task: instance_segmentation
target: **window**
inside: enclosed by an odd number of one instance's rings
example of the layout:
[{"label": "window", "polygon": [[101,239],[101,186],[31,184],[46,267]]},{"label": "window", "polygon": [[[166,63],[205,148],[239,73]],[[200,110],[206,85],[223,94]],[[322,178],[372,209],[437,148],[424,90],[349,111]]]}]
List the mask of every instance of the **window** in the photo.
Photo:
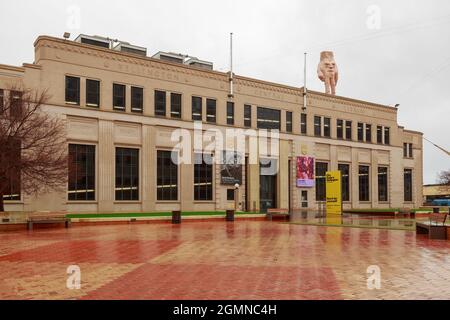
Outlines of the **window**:
[{"label": "window", "polygon": [[125,100],[126,91],[126,87],[125,85],[117,84],[113,84],[113,109],[125,111],[125,106],[126,98]]},{"label": "window", "polygon": [[0,89],[0,115],[3,111],[4,105],[4,90],[2,89]]},{"label": "window", "polygon": [[369,166],[360,165],[359,168],[359,201],[368,201],[370,200],[369,189]]},{"label": "window", "polygon": [[181,102],[182,104],[181,94],[175,93],[171,93],[171,117],[174,118],[181,118]]},{"label": "window", "polygon": [[18,118],[22,116],[23,107],[22,100],[22,94],[24,94],[20,91],[10,91],[10,117]]},{"label": "window", "polygon": [[364,141],[364,136],[363,138],[364,130],[363,123],[358,123],[357,126],[357,133],[358,141]]},{"label": "window", "polygon": [[[3,200],[19,201],[21,198],[21,175],[20,168],[14,166],[10,168],[9,175],[5,177],[5,182],[6,186],[3,192]],[[11,161],[14,163],[19,163],[21,158],[21,145],[20,140],[16,139],[12,139],[7,142],[10,145],[7,147],[10,151],[11,155],[7,157],[7,161]]]},{"label": "window", "polygon": [[331,133],[331,122],[330,118],[325,117],[324,120],[324,136],[326,137],[330,137]]},{"label": "window", "polygon": [[365,131],[365,140],[366,142],[370,142],[372,141],[371,137],[372,133],[371,127],[373,127],[369,124],[366,124]]},{"label": "window", "polygon": [[321,117],[319,116],[314,116],[314,135],[317,136],[321,136]]},{"label": "window", "polygon": [[173,201],[178,199],[178,169],[177,164],[173,162],[173,158],[177,163],[177,153],[172,151],[157,150],[157,200]]},{"label": "window", "polygon": [[234,125],[234,103],[232,102],[227,102],[227,124],[230,125]]},{"label": "window", "polygon": [[386,167],[378,167],[378,201],[383,202],[389,201],[388,200],[388,168]]},{"label": "window", "polygon": [[343,139],[343,120],[337,119],[336,126],[336,134],[338,139]]},{"label": "window", "polygon": [[212,200],[213,198],[212,194],[213,188],[213,177],[212,173],[213,168],[212,163],[212,156],[207,154],[195,153],[194,160],[194,200],[199,201]]},{"label": "window", "polygon": [[227,201],[234,201],[234,200],[235,196],[234,198],[235,190],[233,189],[227,189]]},{"label": "window", "polygon": [[116,150],[116,170],[115,193],[115,200],[139,200],[139,150],[130,148],[119,148],[119,146]]},{"label": "window", "polygon": [[95,107],[99,107],[100,99],[100,81],[88,79],[86,79],[86,105],[88,106]]},{"label": "window", "polygon": [[216,100],[212,99],[207,99],[206,102],[206,121],[212,123],[216,123]]},{"label": "window", "polygon": [[328,169],[328,163],[316,162],[316,192],[316,201],[325,201],[326,199],[326,172]]},{"label": "window", "polygon": [[197,121],[202,121],[202,98],[200,97],[192,97],[192,120]]},{"label": "window", "polygon": [[406,158],[412,158],[413,156],[412,151],[413,153],[412,147],[412,143],[404,143],[403,146],[403,156]]},{"label": "window", "polygon": [[390,143],[390,128],[388,127],[384,127],[384,144],[389,145]]},{"label": "window", "polygon": [[381,144],[383,143],[382,136],[383,131],[382,126],[377,126],[377,143]]},{"label": "window", "polygon": [[286,132],[292,132],[292,112],[288,111],[286,111]]},{"label": "window", "polygon": [[247,127],[251,127],[251,105],[244,105],[244,126]]},{"label": "window", "polygon": [[95,146],[91,145],[73,144],[69,144],[68,188],[68,200],[79,200],[83,201],[90,200],[95,200]]},{"label": "window", "polygon": [[306,190],[302,190],[301,193],[301,207],[303,208],[307,208],[308,206],[308,191]]},{"label": "window", "polygon": [[257,127],[263,129],[276,129],[280,130],[280,110],[273,109],[261,107],[257,107]]},{"label": "window", "polygon": [[412,169],[404,169],[404,200],[405,202],[409,202],[412,201]]},{"label": "window", "polygon": [[301,130],[301,134],[302,134],[306,135],[307,133],[307,115],[304,113],[301,114],[300,124]]},{"label": "window", "polygon": [[76,77],[68,76],[66,76],[65,81],[65,101],[66,103],[79,105],[80,101],[80,78]]},{"label": "window", "polygon": [[352,140],[352,121],[347,121],[349,120],[345,121],[345,126],[346,126],[345,130],[346,140]]},{"label": "window", "polygon": [[341,171],[341,179],[342,197],[342,201],[349,201],[350,199],[350,190],[349,171],[349,167],[351,167],[347,164],[338,164],[338,170]]},{"label": "window", "polygon": [[143,88],[137,87],[133,87],[132,85],[131,90],[131,111],[134,112],[138,112],[142,113],[143,111]]},{"label": "window", "polygon": [[161,116],[165,117],[166,115],[166,92],[164,91],[155,90],[154,98],[155,102],[155,116]]}]

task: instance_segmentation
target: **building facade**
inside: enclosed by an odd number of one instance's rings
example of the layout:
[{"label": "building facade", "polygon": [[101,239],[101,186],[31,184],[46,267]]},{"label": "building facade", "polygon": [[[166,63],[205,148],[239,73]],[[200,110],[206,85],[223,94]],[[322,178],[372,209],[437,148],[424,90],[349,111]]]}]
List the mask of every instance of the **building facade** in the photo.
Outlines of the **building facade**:
[{"label": "building facade", "polygon": [[[233,208],[236,201],[242,210],[262,210],[268,207],[316,209],[325,198],[325,171],[341,169],[344,195],[344,209],[356,208],[416,207],[422,205],[422,133],[400,127],[397,122],[397,108],[308,90],[306,111],[303,107],[303,89],[239,76],[233,76],[233,95],[230,95],[230,74],[205,68],[200,59],[189,65],[156,57],[150,58],[129,49],[120,51],[90,43],[82,43],[41,35],[35,42],[35,62],[19,67],[0,65],[0,91],[2,98],[8,94],[8,88],[19,86],[39,90],[47,89],[51,97],[43,110],[66,120],[68,157],[77,165],[79,176],[72,174],[65,192],[57,192],[35,196],[27,195],[17,190],[5,196],[5,210],[10,211],[65,210],[72,212],[101,212],[212,211]],[[220,165],[203,161],[175,164],[170,160],[173,152],[179,153],[177,141],[172,140],[174,130],[183,129],[193,133],[194,121],[201,122],[203,131],[214,130],[225,133],[226,129],[279,129],[277,151],[262,156],[258,153],[255,161],[249,161],[252,143],[247,137],[239,191],[235,193],[233,185],[223,183]],[[297,160],[301,156],[314,157],[315,182],[313,187],[296,187]],[[189,151],[193,160],[201,153],[193,134]],[[274,160],[278,169],[275,174],[266,174],[264,168]],[[200,144],[204,146],[207,142],[205,137]]]}]

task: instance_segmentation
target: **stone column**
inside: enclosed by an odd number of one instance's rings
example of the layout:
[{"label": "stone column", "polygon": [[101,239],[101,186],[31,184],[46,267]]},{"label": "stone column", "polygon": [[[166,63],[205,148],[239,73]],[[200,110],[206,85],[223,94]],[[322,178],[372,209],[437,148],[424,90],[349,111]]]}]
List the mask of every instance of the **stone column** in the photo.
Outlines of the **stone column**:
[{"label": "stone column", "polygon": [[99,212],[113,212],[114,208],[115,188],[115,174],[114,170],[115,166],[114,130],[114,124],[112,121],[104,120],[99,120],[99,130],[98,153],[98,181],[97,185],[98,191],[98,208]]}]

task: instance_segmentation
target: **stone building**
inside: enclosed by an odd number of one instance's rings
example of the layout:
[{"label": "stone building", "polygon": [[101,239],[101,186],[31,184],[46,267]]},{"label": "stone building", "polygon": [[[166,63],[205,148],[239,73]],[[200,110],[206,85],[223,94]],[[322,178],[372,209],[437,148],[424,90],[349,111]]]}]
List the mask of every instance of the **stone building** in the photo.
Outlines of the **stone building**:
[{"label": "stone building", "polygon": [[[5,98],[12,86],[42,90],[47,88],[51,97],[44,110],[67,120],[67,150],[84,174],[69,181],[67,192],[43,194],[37,198],[24,194],[16,186],[5,198],[7,211],[64,210],[71,212],[154,212],[180,209],[186,211],[213,211],[234,207],[236,193],[242,210],[259,210],[269,207],[315,209],[324,198],[324,175],[327,170],[342,170],[345,208],[418,207],[422,202],[422,133],[403,128],[397,122],[397,108],[308,90],[306,111],[303,107],[303,89],[235,75],[233,79],[234,91],[230,95],[230,73],[214,71],[211,63],[192,57],[160,52],[152,57],[147,56],[146,49],[125,43],[114,47],[105,38],[82,36],[73,41],[41,35],[35,42],[35,59],[33,64],[24,63],[21,67],[0,65],[0,95]],[[235,193],[233,185],[223,183],[220,164],[174,163],[169,160],[173,152],[177,153],[177,142],[170,138],[176,128],[193,132],[194,120],[201,121],[203,130],[215,129],[224,132],[228,129],[279,129],[279,141],[276,151],[263,157],[258,154],[253,162],[249,161],[249,142],[246,147],[239,190]],[[296,158],[302,156],[314,157],[315,183],[310,187],[296,187]],[[274,175],[264,173],[264,167],[272,164],[267,159],[274,160],[278,169]],[[195,142],[193,137],[190,154],[195,158]]]}]

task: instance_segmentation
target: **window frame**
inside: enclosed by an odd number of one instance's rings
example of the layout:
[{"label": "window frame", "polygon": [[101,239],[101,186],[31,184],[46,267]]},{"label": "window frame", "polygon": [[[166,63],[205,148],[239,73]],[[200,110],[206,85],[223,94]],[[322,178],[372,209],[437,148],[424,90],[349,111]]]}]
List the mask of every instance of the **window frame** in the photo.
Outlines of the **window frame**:
[{"label": "window frame", "polygon": [[[85,189],[77,188],[71,190],[71,180],[72,174],[70,171],[74,165],[69,163],[68,167],[68,171],[67,192],[66,198],[68,202],[93,202],[97,201],[97,145],[77,142],[69,142],[67,147],[69,156],[68,163],[71,159],[70,160],[71,149],[70,151],[71,146],[80,147],[85,147],[86,152],[88,148],[94,151],[89,154],[93,154],[92,165],[91,179],[93,180],[93,197],[88,197],[89,190],[91,190],[87,180],[85,184]],[[85,192],[85,199],[78,199],[76,196],[73,200],[70,197],[71,192],[77,194],[84,189]],[[89,169],[86,167],[82,170],[86,171]],[[76,185],[80,182],[79,181],[75,181]],[[75,150],[77,155],[78,155],[78,150]]]},{"label": "window frame", "polygon": [[[371,200],[371,193],[370,195],[371,190],[370,185],[371,181],[370,180],[371,170],[370,165],[364,164],[359,164],[358,167],[358,186],[359,202],[370,202]],[[361,168],[367,168],[367,173],[361,173]],[[367,183],[365,183],[365,178],[367,178]]]},{"label": "window frame", "polygon": [[234,125],[235,103],[231,101],[227,101],[226,106],[226,119],[227,125]]},{"label": "window frame", "polygon": [[[69,75],[65,75],[65,104],[76,105],[80,106],[80,91],[81,79],[79,76]],[[77,88],[68,89],[68,80],[70,79],[75,79],[77,84]],[[75,101],[71,101],[69,97],[69,92],[67,92],[71,90],[73,90],[76,96]]]},{"label": "window frame", "polygon": [[[156,202],[179,202],[179,178],[180,180],[179,174],[180,172],[178,164],[172,163],[172,154],[175,153],[178,161],[179,161],[179,155],[178,151],[174,150],[161,149],[157,149],[156,152]],[[171,163],[168,169],[166,167],[166,171],[161,168],[162,174],[161,179],[159,175],[160,173],[160,159],[164,160],[168,159],[166,157],[160,158],[160,153],[169,154],[169,158]],[[164,194],[159,191],[161,185],[164,187],[166,183],[170,183],[169,197],[165,199]],[[175,176],[176,180],[175,187],[173,187],[173,167],[170,166],[175,166]],[[160,184],[160,179],[163,180],[163,184]],[[175,192],[171,189],[175,188]],[[170,172],[167,175],[167,170]],[[168,181],[164,181],[167,179]],[[162,196],[160,199],[160,195]],[[172,196],[175,195],[175,197]]]},{"label": "window frame", "polygon": [[307,114],[305,113],[301,113],[300,116],[300,133],[303,135],[307,135]]},{"label": "window frame", "polygon": [[286,111],[286,132],[291,133],[292,133],[293,129],[292,120],[293,122],[293,112],[291,111]]},{"label": "window frame", "polygon": [[323,136],[329,138],[331,137],[331,118],[329,117],[323,117],[323,128],[324,126],[323,132]]},{"label": "window frame", "polygon": [[[182,115],[182,95],[181,93],[171,92],[170,95],[170,101],[171,105],[170,110],[170,117],[172,118],[181,119]],[[174,106],[178,106],[176,105],[178,104],[174,103],[174,97],[179,97],[179,111],[175,110],[174,112]],[[173,114],[177,114],[178,112],[178,116]]]},{"label": "window frame", "polygon": [[[194,202],[211,202],[215,201],[214,192],[214,183],[215,179],[214,168],[214,155],[206,153],[200,152],[194,152],[194,164],[193,168],[194,172],[194,185],[193,189],[194,197]],[[201,184],[206,184],[206,196],[200,196],[202,191]],[[210,156],[211,163],[205,163],[204,155]],[[202,155],[201,159],[201,163],[198,163],[198,155]],[[209,176],[207,172],[210,170],[210,177]],[[199,172],[201,176],[197,176]],[[204,168],[200,167],[204,165]],[[210,178],[210,179],[210,181],[207,179]],[[205,175],[201,175],[202,173]]]},{"label": "window frame", "polygon": [[[316,161],[315,164],[315,193],[316,199],[315,197],[316,202],[322,202],[326,201],[326,173],[328,170],[329,165],[328,162]],[[323,173],[323,175],[318,173],[318,168],[320,165],[324,165],[325,169]],[[322,194],[323,191],[323,196]]]},{"label": "window frame", "polygon": [[250,128],[252,125],[252,106],[249,104],[244,104],[244,126]]},{"label": "window frame", "polygon": [[[389,200],[389,167],[385,166],[378,166],[377,172],[377,176],[378,196],[378,202],[388,202]],[[385,187],[384,185],[385,193],[386,194],[383,194],[380,187],[381,183],[380,178],[381,180],[382,176],[385,176],[384,181]],[[380,172],[380,169],[387,170],[384,172]]]},{"label": "window frame", "polygon": [[[167,113],[167,95],[166,91],[158,89],[154,89],[154,115],[157,117],[166,117]],[[162,100],[158,99],[162,97]]]},{"label": "window frame", "polygon": [[[191,99],[191,119],[194,121],[203,121],[203,100],[201,96],[192,96]],[[198,105],[194,105],[194,101],[198,101],[201,103]],[[194,108],[198,108],[199,106],[199,110],[195,110],[196,112],[195,111],[194,113]]]},{"label": "window frame", "polygon": [[281,128],[281,110],[272,108],[258,106],[257,109],[257,129],[276,130],[280,130]]},{"label": "window frame", "polygon": [[319,137],[323,136],[322,135],[322,117],[320,116],[315,115],[314,118],[314,136]]},{"label": "window frame", "polygon": [[[100,94],[101,85],[100,80],[90,78],[86,78],[86,85],[85,89],[86,105],[88,107],[93,107],[98,108],[100,107],[100,103],[101,93]],[[97,92],[89,92],[89,87],[88,83],[96,83],[97,85]],[[94,95],[92,94],[96,95],[95,100],[98,102],[90,102],[89,99],[90,95]]]},{"label": "window frame", "polygon": [[[141,197],[140,195],[141,189],[140,182],[141,184],[140,173],[140,157],[141,155],[140,148],[119,145],[115,145],[115,155],[114,170],[115,174],[114,178],[114,201],[119,202],[139,202]],[[128,185],[124,184],[124,180],[128,177],[123,173],[124,167],[122,167],[121,184],[118,185],[118,161],[117,161],[119,149],[124,150],[132,150],[136,152],[137,165],[135,166],[136,172],[133,176],[133,170],[131,170],[130,179],[130,184]],[[124,188],[130,188],[130,199],[124,199]],[[133,182],[133,178],[137,178],[137,186],[135,186]],[[120,190],[122,193],[122,197],[118,197],[118,193]],[[128,155],[122,155],[122,163],[124,162],[123,159]],[[136,188],[136,192],[133,194],[133,188]],[[135,199],[132,195],[136,194]],[[133,157],[132,155],[129,156]]]},{"label": "window frame", "polygon": [[[131,112],[142,113],[143,113],[144,105],[144,88],[142,87],[135,86],[131,86],[130,90],[131,102]],[[136,101],[138,102],[138,107],[137,107],[133,104],[136,102],[135,98],[135,91],[140,91],[140,100]]]},{"label": "window frame", "polygon": [[[128,87],[124,84],[117,83],[113,83],[113,90],[112,94],[113,100],[113,110],[120,111],[126,111],[126,87]],[[117,96],[116,93],[116,88],[123,88],[123,96]],[[116,99],[123,99],[123,106],[117,105],[116,104]]]},{"label": "window frame", "polygon": [[[413,169],[411,168],[404,168],[403,173],[403,184],[404,202],[413,202]],[[410,181],[409,186],[409,190],[407,187],[407,172],[409,172],[409,177]]]},{"label": "window frame", "polygon": [[212,98],[206,98],[206,122],[209,123],[217,123],[217,100]]},{"label": "window frame", "polygon": [[[351,164],[347,163],[338,163],[338,170],[341,171],[341,181],[342,201],[345,202],[350,202],[351,196]],[[348,167],[347,168],[347,173],[345,176],[343,170],[340,169],[344,166]]]}]

